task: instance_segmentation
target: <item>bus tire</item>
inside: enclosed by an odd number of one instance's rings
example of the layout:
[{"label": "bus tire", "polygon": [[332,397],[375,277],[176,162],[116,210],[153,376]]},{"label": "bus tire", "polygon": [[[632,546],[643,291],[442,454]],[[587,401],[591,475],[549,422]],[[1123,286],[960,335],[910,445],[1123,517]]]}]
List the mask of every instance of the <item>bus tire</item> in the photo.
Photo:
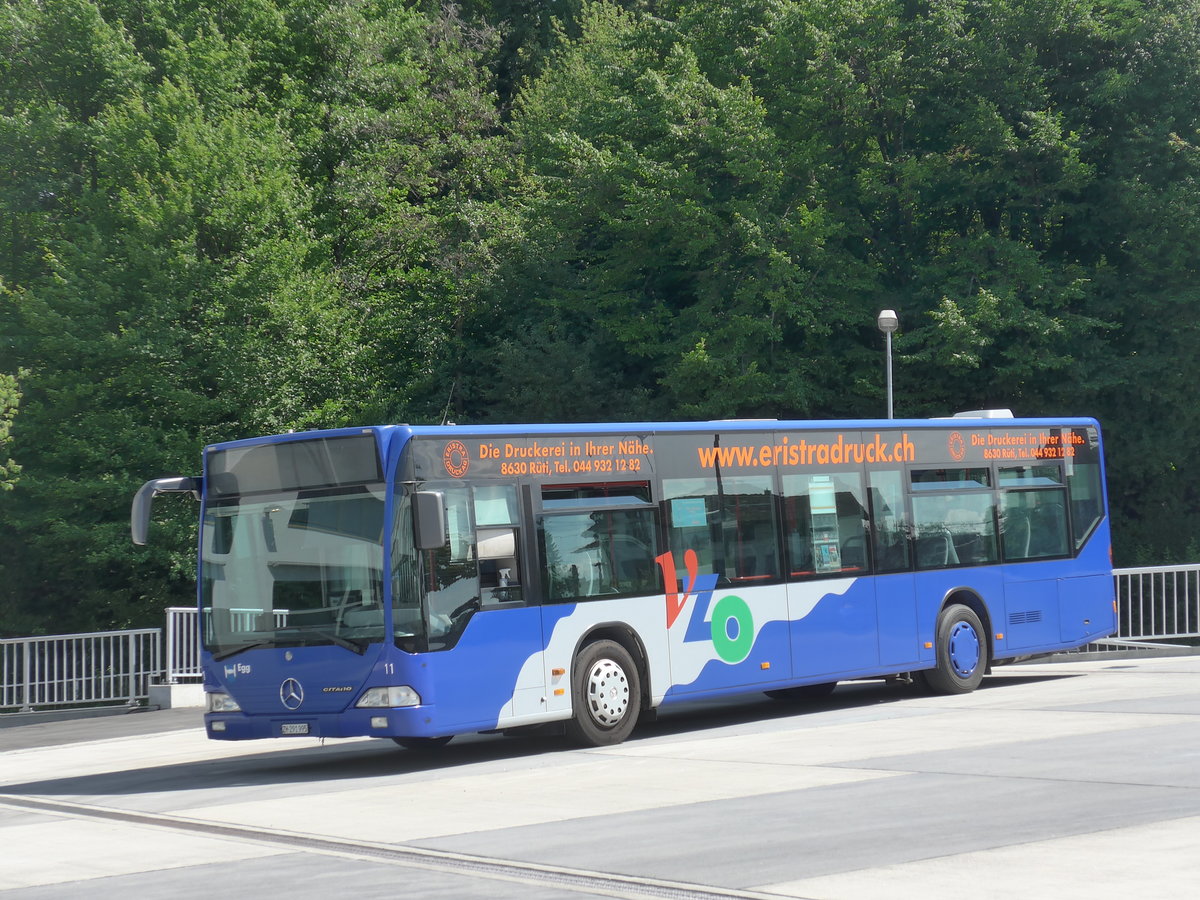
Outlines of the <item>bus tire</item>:
[{"label": "bus tire", "polygon": [[601,746],[617,744],[625,740],[637,722],[641,709],[640,672],[626,648],[611,640],[599,640],[584,647],[575,660],[572,679],[573,718],[566,725],[567,736],[574,742],[583,746]]},{"label": "bus tire", "polygon": [[987,639],[978,615],[966,605],[952,604],[942,611],[937,621],[936,638],[937,666],[921,673],[927,688],[934,693],[947,694],[959,694],[971,692],[979,686],[988,664]]},{"label": "bus tire", "polygon": [[790,701],[798,701],[823,699],[831,695],[837,686],[837,681],[823,683],[811,684],[790,688],[776,689],[765,691],[766,696],[776,699]]},{"label": "bus tire", "polygon": [[453,736],[441,736],[437,737],[393,737],[392,740],[398,745],[408,750],[416,752],[428,752],[439,748],[449,743]]}]

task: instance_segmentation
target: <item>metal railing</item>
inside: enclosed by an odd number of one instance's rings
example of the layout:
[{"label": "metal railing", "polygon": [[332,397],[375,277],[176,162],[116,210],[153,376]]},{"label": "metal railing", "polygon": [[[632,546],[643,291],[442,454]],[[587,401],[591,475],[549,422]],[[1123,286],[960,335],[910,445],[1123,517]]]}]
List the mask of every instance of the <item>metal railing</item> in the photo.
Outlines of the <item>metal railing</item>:
[{"label": "metal railing", "polygon": [[150,683],[162,674],[162,629],[155,628],[110,632],[99,632],[10,639],[0,639],[0,709],[29,711],[37,707],[56,707],[121,702],[132,704],[148,699]]},{"label": "metal railing", "polygon": [[199,618],[197,607],[171,607],[166,610],[166,629],[164,638],[166,649],[166,666],[163,679],[170,684],[201,679]]},{"label": "metal railing", "polygon": [[1118,639],[1143,640],[1165,638],[1200,638],[1200,564],[1122,569],[1114,571],[1120,620]]},{"label": "metal railing", "polygon": [[1082,651],[1107,651],[1130,650],[1159,651],[1172,650],[1200,638],[1200,564],[1127,568],[1114,570],[1114,577],[1119,620],[1117,633],[1111,638],[1088,645]]}]

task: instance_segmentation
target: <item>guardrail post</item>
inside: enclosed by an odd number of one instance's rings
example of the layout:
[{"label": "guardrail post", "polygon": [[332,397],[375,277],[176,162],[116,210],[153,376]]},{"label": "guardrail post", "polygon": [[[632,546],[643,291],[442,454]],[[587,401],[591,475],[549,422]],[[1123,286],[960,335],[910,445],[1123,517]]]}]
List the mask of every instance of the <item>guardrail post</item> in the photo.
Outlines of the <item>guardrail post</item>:
[{"label": "guardrail post", "polygon": [[171,609],[166,609],[166,634],[165,647],[166,651],[165,668],[165,679],[168,684],[176,684],[176,649],[175,616]]},{"label": "guardrail post", "polygon": [[20,712],[33,712],[32,701],[32,682],[30,661],[31,651],[31,641],[25,641],[22,645],[23,692],[24,696],[24,702]]},{"label": "guardrail post", "polygon": [[137,689],[136,691],[137,668],[138,655],[137,650],[137,640],[135,634],[131,633],[128,636],[129,651],[128,649],[129,670],[128,681],[128,692],[127,705],[134,706],[136,703]]}]

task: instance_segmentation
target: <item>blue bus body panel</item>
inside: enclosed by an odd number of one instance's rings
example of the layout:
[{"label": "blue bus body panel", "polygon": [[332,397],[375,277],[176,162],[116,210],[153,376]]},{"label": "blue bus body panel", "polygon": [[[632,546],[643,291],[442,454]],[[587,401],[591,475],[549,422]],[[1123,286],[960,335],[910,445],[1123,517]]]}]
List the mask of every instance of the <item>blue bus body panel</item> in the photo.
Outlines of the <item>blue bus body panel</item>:
[{"label": "blue bus body panel", "polygon": [[[429,666],[430,680],[428,702],[433,707],[437,733],[445,734],[465,730],[484,730],[499,727],[505,719],[539,714],[544,706],[543,629],[572,613],[574,605],[486,610],[474,615],[457,646],[447,651],[420,655],[419,664]],[[526,683],[522,684],[521,673],[527,669]]]},{"label": "blue bus body panel", "polygon": [[[876,589],[870,578],[862,577],[854,579],[823,580],[805,583],[794,583],[788,586],[794,614],[789,626],[789,639],[793,656],[793,677],[803,679],[876,669],[879,664],[879,651],[876,633],[878,619]],[[818,592],[822,595],[810,612],[804,613],[811,603],[803,598]],[[916,641],[915,628],[908,637],[911,642]]]}]

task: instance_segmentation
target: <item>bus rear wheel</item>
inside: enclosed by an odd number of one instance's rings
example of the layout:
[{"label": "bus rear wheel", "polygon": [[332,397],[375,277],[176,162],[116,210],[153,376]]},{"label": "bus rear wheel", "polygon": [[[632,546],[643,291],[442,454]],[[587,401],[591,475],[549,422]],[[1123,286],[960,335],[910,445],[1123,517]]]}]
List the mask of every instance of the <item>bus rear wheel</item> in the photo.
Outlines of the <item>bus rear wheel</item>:
[{"label": "bus rear wheel", "polygon": [[948,694],[959,694],[971,692],[979,686],[988,663],[987,639],[978,615],[966,605],[954,604],[943,609],[938,619],[936,633],[937,666],[921,673],[926,686],[935,693]]},{"label": "bus rear wheel", "polygon": [[610,640],[600,640],[586,646],[576,658],[572,676],[573,717],[566,725],[567,736],[576,743],[585,746],[602,746],[620,743],[627,738],[636,723],[641,710],[640,672],[630,654],[619,644]]}]

